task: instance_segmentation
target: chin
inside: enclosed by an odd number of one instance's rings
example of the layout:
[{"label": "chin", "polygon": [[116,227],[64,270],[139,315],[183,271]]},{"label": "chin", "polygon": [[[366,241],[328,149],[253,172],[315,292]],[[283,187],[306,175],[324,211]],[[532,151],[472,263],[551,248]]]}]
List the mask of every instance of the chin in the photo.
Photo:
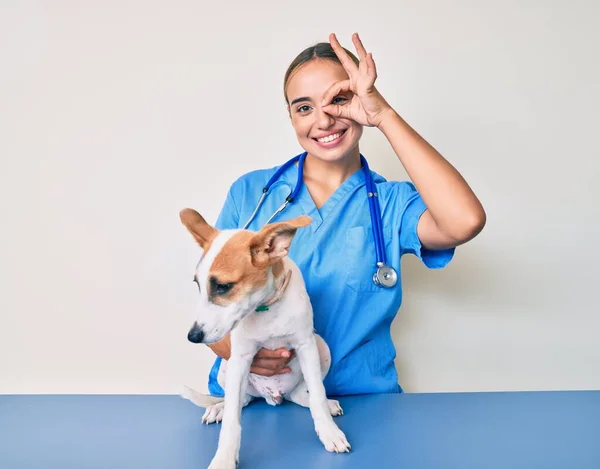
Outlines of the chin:
[{"label": "chin", "polygon": [[316,149],[313,145],[314,150],[308,152],[313,156],[323,161],[331,162],[335,162],[343,160],[349,155],[353,153],[353,149],[357,148],[355,143],[354,145],[350,146],[343,145],[342,147],[330,149],[324,149],[317,146]]},{"label": "chin", "polygon": [[349,154],[349,150],[328,151],[324,151],[316,148],[316,151],[309,151],[308,153],[313,157],[326,162],[337,162],[342,160]]}]

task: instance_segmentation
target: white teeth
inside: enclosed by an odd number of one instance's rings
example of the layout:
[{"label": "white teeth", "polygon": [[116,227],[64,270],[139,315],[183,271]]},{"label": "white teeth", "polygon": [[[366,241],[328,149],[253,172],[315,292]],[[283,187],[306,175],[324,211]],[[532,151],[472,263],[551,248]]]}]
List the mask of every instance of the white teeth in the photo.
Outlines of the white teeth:
[{"label": "white teeth", "polygon": [[328,143],[340,137],[341,135],[341,133],[335,133],[337,134],[333,134],[326,137],[317,139],[319,142],[324,143]]}]

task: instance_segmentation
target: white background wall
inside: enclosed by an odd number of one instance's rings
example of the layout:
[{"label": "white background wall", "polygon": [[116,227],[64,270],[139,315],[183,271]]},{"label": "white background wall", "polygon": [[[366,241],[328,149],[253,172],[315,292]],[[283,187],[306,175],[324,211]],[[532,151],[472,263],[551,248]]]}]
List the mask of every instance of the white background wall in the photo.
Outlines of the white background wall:
[{"label": "white background wall", "polygon": [[[214,222],[230,183],[244,171],[281,163],[300,150],[286,115],[281,88],[285,68],[299,51],[333,32],[351,49],[350,34],[357,30],[378,64],[378,87],[399,113],[460,170],[485,204],[489,220],[483,234],[459,250],[453,263],[443,271],[428,271],[411,257],[404,264],[405,301],[394,327],[401,384],[409,392],[600,388],[599,226],[598,148],[600,53],[599,5],[594,1],[398,1],[298,2],[98,1],[0,1],[0,393],[177,393],[184,382],[205,390],[212,353],[185,340],[196,294],[190,277],[198,252],[178,218],[179,209],[192,205]],[[372,167],[391,180],[407,176],[383,136],[368,128],[361,147]]]}]

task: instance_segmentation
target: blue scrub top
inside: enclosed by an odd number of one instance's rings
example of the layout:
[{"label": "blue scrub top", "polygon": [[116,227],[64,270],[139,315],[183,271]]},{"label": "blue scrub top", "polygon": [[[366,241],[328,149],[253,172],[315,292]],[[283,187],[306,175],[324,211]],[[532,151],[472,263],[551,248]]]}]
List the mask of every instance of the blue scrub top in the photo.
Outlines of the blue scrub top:
[{"label": "blue scrub top", "polygon": [[[305,215],[312,217],[312,224],[298,230],[290,248],[289,257],[297,263],[302,272],[313,307],[316,332],[323,337],[331,349],[332,361],[330,370],[324,381],[327,394],[331,396],[358,394],[402,392],[394,362],[396,354],[390,331],[391,324],[401,305],[402,293],[400,261],[402,255],[409,253],[418,256],[428,268],[442,268],[453,258],[455,248],[433,251],[422,248],[417,235],[417,221],[427,207],[411,182],[389,182],[371,169],[378,192],[383,222],[383,231],[387,260],[397,271],[399,279],[394,289],[379,287],[373,283],[372,276],[376,269],[376,254],[363,170],[360,169],[343,182],[320,209],[316,207],[304,184],[296,200],[271,222],[277,222]],[[217,229],[234,229],[243,227],[253,212],[267,182],[279,167],[249,172],[232,184],[216,224]],[[273,185],[260,210],[248,229],[258,231],[283,202],[297,182],[298,167],[292,164]],[[222,358],[217,357],[209,376],[209,393],[221,397],[225,393],[216,380]]]}]

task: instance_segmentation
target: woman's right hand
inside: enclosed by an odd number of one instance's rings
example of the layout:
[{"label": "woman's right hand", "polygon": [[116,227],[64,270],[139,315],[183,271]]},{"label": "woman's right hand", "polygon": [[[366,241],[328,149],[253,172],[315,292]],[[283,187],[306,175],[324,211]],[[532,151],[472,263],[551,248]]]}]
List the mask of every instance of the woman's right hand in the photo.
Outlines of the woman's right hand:
[{"label": "woman's right hand", "polygon": [[249,372],[264,376],[273,376],[275,375],[288,373],[292,370],[287,366],[289,362],[294,356],[294,352],[284,348],[272,350],[261,348],[255,356]]},{"label": "woman's right hand", "polygon": [[[294,356],[294,352],[284,348],[272,350],[261,348],[255,356],[249,372],[264,376],[273,376],[275,375],[289,373],[291,370],[287,365]],[[229,334],[219,342],[208,344],[211,349],[218,356],[226,360],[230,359],[231,349],[230,336]]]}]

